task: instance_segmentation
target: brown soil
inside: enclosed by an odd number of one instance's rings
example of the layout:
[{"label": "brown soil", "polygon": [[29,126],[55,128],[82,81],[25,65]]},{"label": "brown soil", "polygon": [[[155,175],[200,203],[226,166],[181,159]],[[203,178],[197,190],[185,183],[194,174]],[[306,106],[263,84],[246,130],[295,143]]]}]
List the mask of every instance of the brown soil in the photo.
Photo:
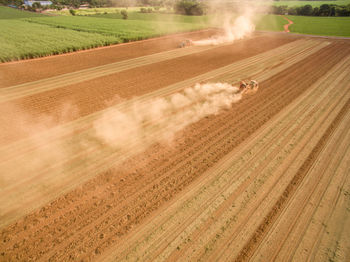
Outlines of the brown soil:
[{"label": "brown soil", "polygon": [[[37,130],[30,130],[21,128],[21,126],[32,123],[41,122],[46,122],[49,127],[67,122],[103,109],[111,105],[111,101],[126,99],[144,94],[212,70],[277,47],[295,40],[295,38],[288,38],[281,36],[265,36],[259,38],[258,42],[254,39],[245,40],[227,46],[215,48],[205,52],[190,55],[128,70],[118,73],[75,84],[29,96],[12,101],[0,104],[0,111],[4,113],[0,117],[3,128],[0,139],[1,143],[8,143],[17,139],[34,134]],[[68,105],[74,105],[75,114],[71,114],[62,115],[62,109]],[[23,111],[26,116],[22,121],[18,121],[16,114],[20,117]],[[134,45],[136,52],[140,47]],[[41,121],[48,118],[51,121]]]},{"label": "brown soil", "polygon": [[252,256],[253,252],[256,248],[261,242],[275,221],[281,213],[280,211],[285,208],[289,200],[291,200],[296,191],[312,166],[320,153],[324,147],[330,137],[334,131],[340,123],[346,114],[350,107],[350,100],[349,99],[345,105],[342,108],[340,112],[330,125],[322,137],[319,142],[314,148],[303,164],[293,178],[283,193],[258,228],[254,234],[249,240],[240,253],[236,259],[236,261],[247,261]]},{"label": "brown soil", "polygon": [[178,47],[178,43],[185,38],[199,39],[217,34],[217,30],[204,30],[200,32],[194,32],[169,36],[134,42],[93,49],[66,54],[15,62],[4,63],[0,64],[0,76],[2,77],[0,83],[0,88],[19,84],[37,80],[84,69],[98,66],[123,60],[170,50]]},{"label": "brown soil", "polygon": [[[55,260],[59,261],[96,259],[113,246],[121,242],[124,236],[132,233],[135,226],[140,224],[158,209],[164,206],[185,188],[195,181],[201,179],[201,175],[250,136],[285,107],[302,94],[312,84],[340,61],[350,50],[348,43],[333,43],[284,71],[261,83],[259,90],[255,95],[247,96],[229,110],[223,112],[218,115],[206,118],[192,125],[179,134],[171,145],[155,145],[124,163],[95,178],[0,231],[1,252],[0,258],[7,261],[22,260]],[[86,115],[106,107],[105,100],[117,94],[125,99],[135,95],[140,95],[165,86],[253,55],[278,46],[292,40],[284,37],[264,37],[258,42],[248,40],[244,42],[208,51],[204,54],[197,54],[131,70],[81,84],[52,91],[48,94],[40,94],[17,102],[24,108],[38,115],[48,112],[55,112],[62,101],[71,100],[79,106],[80,115]],[[316,159],[311,158],[305,162],[306,167],[310,166]],[[37,101],[33,109],[33,100]],[[118,80],[118,87],[113,85]],[[98,85],[99,91],[95,92]]]}]

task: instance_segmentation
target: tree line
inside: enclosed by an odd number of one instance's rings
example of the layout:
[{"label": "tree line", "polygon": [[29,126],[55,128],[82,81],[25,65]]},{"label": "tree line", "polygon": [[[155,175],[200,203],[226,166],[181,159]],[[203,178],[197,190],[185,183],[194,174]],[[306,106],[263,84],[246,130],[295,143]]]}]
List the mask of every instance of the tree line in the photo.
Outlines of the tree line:
[{"label": "tree line", "polygon": [[[150,6],[155,7],[155,10],[159,10],[160,6],[169,9],[173,8],[174,12],[178,14],[189,15],[203,15],[210,11],[207,7],[205,0],[51,0],[53,4],[50,6],[43,7],[39,4],[35,4],[34,7],[27,9],[33,9],[33,11],[38,8],[44,9],[49,8],[61,10],[63,7],[74,8],[78,8],[82,5],[87,5],[90,7],[109,7],[146,6]],[[350,5],[323,4],[319,7],[313,7],[310,5],[306,5],[298,7],[289,7],[284,5],[278,6],[271,6],[269,13],[282,15],[286,14],[290,15],[313,16],[350,16]],[[0,5],[11,5],[19,7],[24,6],[24,0],[0,0]],[[239,6],[231,5],[230,7],[233,11]]]},{"label": "tree line", "polygon": [[314,8],[310,5],[306,5],[298,7],[290,7],[282,5],[283,6],[273,6],[270,12],[273,14],[277,14],[282,15],[286,14],[291,15],[312,16],[350,16],[350,4],[345,6],[346,5],[325,4],[323,4],[319,7],[314,7]]}]

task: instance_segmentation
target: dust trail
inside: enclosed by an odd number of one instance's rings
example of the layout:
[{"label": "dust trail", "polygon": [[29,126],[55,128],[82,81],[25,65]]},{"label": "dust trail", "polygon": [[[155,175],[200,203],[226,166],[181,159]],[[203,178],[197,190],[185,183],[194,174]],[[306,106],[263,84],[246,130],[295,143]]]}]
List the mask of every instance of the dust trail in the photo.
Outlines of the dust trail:
[{"label": "dust trail", "polygon": [[[56,118],[64,118],[75,112],[79,116],[79,110],[70,104],[63,105],[58,115],[41,115],[37,117],[16,105],[9,106],[4,112],[13,115],[14,123],[7,125],[0,125],[0,137],[4,142],[11,132],[17,133],[21,139],[9,144],[3,143],[0,147],[0,219],[6,224],[49,201],[61,193],[82,182],[96,171],[102,172],[118,162],[141,152],[155,143],[172,143],[174,135],[189,125],[207,116],[218,114],[220,110],[227,109],[234,103],[240,100],[242,96],[238,88],[226,83],[214,83],[212,84],[199,84],[168,96],[151,99],[145,102],[134,102],[120,110],[111,105],[99,118],[91,123],[91,129],[82,132],[74,127],[57,126]],[[120,105],[124,104],[123,99],[118,97],[109,103]],[[0,123],[7,120],[0,118]]]},{"label": "dust trail", "polygon": [[271,0],[260,0],[250,1],[246,0],[229,2],[224,0],[215,0],[208,2],[210,22],[212,26],[222,29],[222,34],[211,38],[191,42],[195,45],[215,45],[233,42],[250,36],[255,30],[255,24],[260,22],[261,18],[261,14],[266,14],[270,7],[268,4]]},{"label": "dust trail", "polygon": [[232,104],[240,100],[242,96],[238,88],[226,83],[208,83],[204,84],[197,84],[193,87],[187,88],[182,92],[179,92],[163,98],[155,98],[141,104],[136,102],[129,107],[122,111],[115,109],[110,110],[93,123],[97,139],[101,139],[104,143],[118,149],[129,149],[137,147],[144,148],[155,142],[171,142],[176,132],[180,131],[189,125],[207,116],[218,114],[221,110],[230,108]]},{"label": "dust trail", "polygon": [[[69,133],[74,131],[58,127],[56,123],[79,114],[78,108],[70,102],[66,102],[60,106],[58,112],[51,114],[47,114],[35,115],[18,105],[13,103],[1,104],[0,129],[0,191],[4,187],[13,183],[17,183],[29,176],[43,170],[63,172],[63,167],[60,163],[65,159],[70,156],[70,148],[60,142],[55,142],[60,137],[60,133]],[[30,151],[28,152],[19,145],[23,142]],[[58,130],[54,135],[50,131],[54,126]],[[15,142],[7,143],[7,140],[14,140]],[[2,205],[2,201],[0,201],[0,206]]]},{"label": "dust trail", "polygon": [[192,41],[193,44],[201,46],[204,45],[217,45],[225,43],[231,42],[242,39],[251,35],[255,31],[255,26],[252,21],[252,13],[247,11],[245,15],[240,16],[234,20],[232,24],[232,17],[226,15],[223,24],[223,29],[224,33],[223,35],[214,37],[207,39],[196,41]]}]

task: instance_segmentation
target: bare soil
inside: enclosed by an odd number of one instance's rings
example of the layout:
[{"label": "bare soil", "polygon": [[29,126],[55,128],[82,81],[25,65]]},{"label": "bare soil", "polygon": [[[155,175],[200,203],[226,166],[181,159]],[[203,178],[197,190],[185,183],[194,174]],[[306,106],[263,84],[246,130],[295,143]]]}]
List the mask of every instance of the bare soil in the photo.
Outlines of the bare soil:
[{"label": "bare soil", "polygon": [[[259,135],[260,130],[269,125],[283,110],[303,96],[319,80],[350,54],[349,41],[330,41],[329,45],[260,83],[258,92],[248,95],[229,109],[203,119],[178,132],[171,144],[155,144],[124,162],[95,177],[0,230],[0,261],[61,261],[78,260],[85,261],[105,258],[113,260],[133,260],[127,256],[117,257],[114,252],[122,254],[127,248],[150,236],[142,231],[152,221],[167,215],[167,209],[198,184],[213,170],[220,169],[221,161],[249,140]],[[45,115],[52,117],[51,128],[107,108],[110,104],[105,102],[116,97],[123,100],[142,95],[272,49],[298,39],[288,35],[265,34],[256,39],[249,39],[226,46],[221,46],[207,51],[133,69],[26,97],[0,105],[0,111],[9,113],[1,116],[1,124],[7,128],[1,134],[1,147],[34,134],[29,131],[17,132],[16,123],[8,110],[13,104],[31,116],[31,121],[37,121]],[[235,225],[226,234],[222,231],[223,242],[219,233],[210,238],[214,227],[221,228],[228,224],[223,218],[231,207],[239,204],[245,193],[259,180],[268,162],[253,172],[249,178],[214,211],[212,217],[199,225],[197,231],[185,225],[185,221],[179,221],[179,235],[167,236],[154,252],[147,254],[140,249],[136,256],[145,260],[163,259],[180,260],[195,258],[210,261],[214,258],[225,260],[248,260],[256,255],[260,247],[286,209],[314,165],[339,125],[348,118],[349,100],[340,105],[340,112],[328,122],[324,132],[312,147],[300,167],[295,170],[285,188],[261,190],[261,197],[251,197],[254,201],[248,203],[234,220]],[[5,87],[121,60],[172,49],[180,36],[129,44],[69,55],[0,65],[6,76],[2,83]],[[273,199],[262,216],[250,217],[255,210],[254,206],[262,203],[264,193]],[[60,117],[61,106],[68,101],[75,106],[77,113]],[[282,151],[276,141],[270,141],[271,150],[275,149],[272,159]],[[235,238],[242,235],[241,246],[231,254]],[[337,99],[347,100],[348,87],[340,90]],[[213,32],[203,32],[193,36],[200,38]],[[279,186],[279,178],[274,178],[270,183]],[[216,207],[214,201],[210,205],[202,204],[205,208]],[[187,233],[188,239],[176,239],[181,235]],[[238,176],[250,173],[247,167]],[[143,236],[133,242],[133,234]],[[308,148],[306,141],[299,145]],[[311,124],[311,116],[304,124]],[[287,158],[288,165],[293,162]],[[249,222],[253,225],[246,229]],[[282,229],[278,234],[283,235]]]}]

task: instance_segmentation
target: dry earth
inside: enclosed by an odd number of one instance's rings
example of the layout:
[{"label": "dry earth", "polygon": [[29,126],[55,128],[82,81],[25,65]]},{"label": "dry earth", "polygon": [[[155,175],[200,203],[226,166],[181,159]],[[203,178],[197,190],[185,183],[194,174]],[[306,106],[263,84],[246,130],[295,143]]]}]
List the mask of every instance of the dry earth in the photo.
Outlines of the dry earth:
[{"label": "dry earth", "polygon": [[[350,261],[350,142],[350,41],[344,40],[311,38],[284,34],[257,33],[248,39],[216,46],[175,48],[179,39],[190,38],[198,39],[213,35],[213,30],[150,40],[73,54],[4,64],[0,65],[0,243],[0,261],[88,261],[92,260],[133,261],[224,261],[228,260],[243,261]],[[141,121],[138,127],[143,134],[128,128],[121,145],[115,146],[99,136],[101,122],[111,129],[112,136],[121,131],[120,122],[115,123],[115,114],[139,116],[158,101],[171,101],[197,83],[233,83],[252,78],[261,83],[258,92],[230,102],[228,107],[211,103],[209,109],[217,106],[217,111],[201,112],[208,101],[204,99],[166,112],[151,121]]]}]

